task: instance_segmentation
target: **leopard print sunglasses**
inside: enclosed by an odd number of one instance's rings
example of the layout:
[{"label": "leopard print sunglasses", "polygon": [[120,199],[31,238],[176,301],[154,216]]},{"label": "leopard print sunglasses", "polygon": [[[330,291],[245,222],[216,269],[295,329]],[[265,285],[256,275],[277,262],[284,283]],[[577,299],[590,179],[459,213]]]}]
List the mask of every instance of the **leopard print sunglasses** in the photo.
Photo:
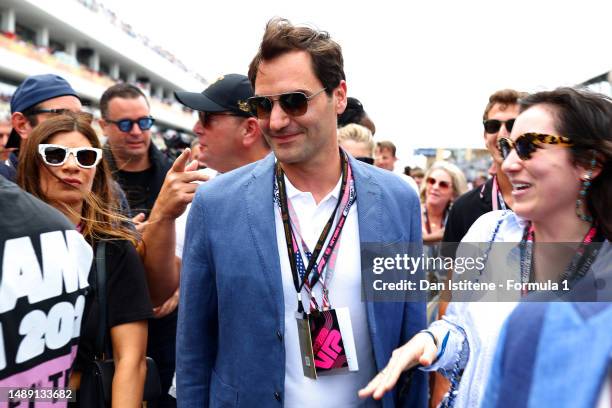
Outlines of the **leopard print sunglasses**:
[{"label": "leopard print sunglasses", "polygon": [[522,160],[526,160],[530,159],[533,152],[543,144],[557,145],[567,147],[572,146],[573,144],[570,139],[566,137],[537,133],[526,133],[519,136],[513,141],[508,138],[500,138],[498,141],[497,146],[504,160],[508,157],[512,149],[516,149],[518,157]]}]

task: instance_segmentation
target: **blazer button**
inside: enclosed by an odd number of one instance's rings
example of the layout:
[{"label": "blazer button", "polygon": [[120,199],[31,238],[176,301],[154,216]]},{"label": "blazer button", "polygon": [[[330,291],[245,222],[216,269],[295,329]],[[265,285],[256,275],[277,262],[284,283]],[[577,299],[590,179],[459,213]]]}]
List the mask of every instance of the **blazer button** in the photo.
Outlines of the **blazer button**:
[{"label": "blazer button", "polygon": [[275,392],[274,394],[274,398],[278,401],[280,402],[281,400],[281,394],[279,392]]},{"label": "blazer button", "polygon": [[281,331],[279,330],[277,330],[276,334],[280,342],[281,341],[283,340],[283,335]]}]

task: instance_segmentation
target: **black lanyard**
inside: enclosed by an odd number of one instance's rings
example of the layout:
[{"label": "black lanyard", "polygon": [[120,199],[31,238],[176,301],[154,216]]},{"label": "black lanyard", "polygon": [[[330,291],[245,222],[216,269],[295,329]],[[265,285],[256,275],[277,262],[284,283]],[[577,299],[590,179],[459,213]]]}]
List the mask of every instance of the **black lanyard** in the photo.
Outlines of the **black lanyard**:
[{"label": "black lanyard", "polygon": [[[276,182],[278,186],[281,215],[285,234],[285,238],[294,285],[298,296],[298,312],[303,312],[304,310],[300,294],[310,275],[316,263],[333,225],[340,204],[348,183],[348,160],[344,152],[340,151],[342,176],[340,193],[334,210],[324,227],[321,233],[310,258],[305,273],[300,282],[299,273],[297,269],[296,256],[294,249],[295,244],[293,238],[293,234],[288,207],[288,200],[287,196],[283,170],[277,161],[275,171]],[[326,261],[333,251],[337,240],[333,240],[329,245],[323,256]],[[320,275],[316,272],[308,285],[312,288],[318,282]],[[345,223],[340,223],[337,227],[340,232]]]}]

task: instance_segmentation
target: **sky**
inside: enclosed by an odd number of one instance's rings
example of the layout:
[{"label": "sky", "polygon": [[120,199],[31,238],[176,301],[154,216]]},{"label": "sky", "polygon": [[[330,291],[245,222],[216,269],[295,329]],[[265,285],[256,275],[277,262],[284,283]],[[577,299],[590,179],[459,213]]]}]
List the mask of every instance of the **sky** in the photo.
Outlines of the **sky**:
[{"label": "sky", "polygon": [[483,147],[482,113],[490,94],[504,88],[532,91],[551,89],[563,85],[575,85],[612,69],[612,0],[514,0],[510,1],[482,0],[361,1],[327,0],[290,1],[210,1],[192,0],[154,1],[132,0],[101,0],[125,21],[184,61],[187,66],[212,81],[220,75],[234,72],[246,74],[249,62],[256,52],[267,21],[274,16],[286,17],[296,24],[306,24],[327,31],[343,48],[349,96],[358,97],[376,124],[376,140],[392,140],[397,144],[399,157],[418,147]]}]

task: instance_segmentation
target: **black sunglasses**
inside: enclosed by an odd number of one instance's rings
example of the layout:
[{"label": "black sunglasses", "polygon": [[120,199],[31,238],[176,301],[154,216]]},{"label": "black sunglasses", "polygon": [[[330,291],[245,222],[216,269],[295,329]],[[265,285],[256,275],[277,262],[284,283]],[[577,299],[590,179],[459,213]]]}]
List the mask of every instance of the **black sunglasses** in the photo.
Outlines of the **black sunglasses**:
[{"label": "black sunglasses", "polygon": [[61,145],[49,144],[39,144],[38,150],[45,164],[52,166],[61,166],[66,162],[70,154],[71,154],[75,157],[77,165],[83,168],[89,169],[94,167],[98,164],[102,157],[102,149],[90,147],[70,148]]},{"label": "black sunglasses", "polygon": [[[259,119],[265,119],[269,118],[273,107],[274,101],[278,101],[284,112],[295,117],[304,115],[307,111],[308,107],[308,103],[311,99],[325,91],[326,87],[309,96],[304,93],[299,91],[283,93],[277,95],[255,96],[248,99],[248,103],[252,113]],[[276,99],[271,98],[276,96]]]},{"label": "black sunglasses", "polygon": [[131,131],[135,123],[139,125],[140,130],[145,131],[150,129],[153,125],[155,121],[154,117],[149,116],[145,116],[135,120],[127,119],[123,119],[115,121],[109,119],[105,119],[107,122],[115,124],[119,130],[126,133]]},{"label": "black sunglasses", "polygon": [[202,126],[206,127],[210,123],[210,119],[215,116],[228,116],[241,117],[242,115],[235,114],[230,112],[210,112],[198,111],[198,118],[202,125]]},{"label": "black sunglasses", "polygon": [[47,114],[60,115],[79,116],[85,119],[91,124],[93,120],[93,116],[91,113],[82,111],[78,112],[74,112],[68,109],[59,108],[55,109],[45,109],[42,108],[33,110],[27,112],[28,115]]},{"label": "black sunglasses", "polygon": [[494,134],[498,132],[501,128],[502,124],[504,124],[508,133],[510,133],[512,129],[515,122],[515,118],[506,121],[502,121],[494,119],[487,120],[483,121],[484,126],[486,133]]},{"label": "black sunglasses", "polygon": [[565,137],[538,133],[526,133],[519,136],[513,141],[507,138],[500,138],[498,141],[498,149],[504,160],[510,155],[512,149],[516,149],[518,157],[522,160],[526,160],[530,159],[533,152],[542,144],[548,144],[568,147],[573,145],[570,139]]}]

